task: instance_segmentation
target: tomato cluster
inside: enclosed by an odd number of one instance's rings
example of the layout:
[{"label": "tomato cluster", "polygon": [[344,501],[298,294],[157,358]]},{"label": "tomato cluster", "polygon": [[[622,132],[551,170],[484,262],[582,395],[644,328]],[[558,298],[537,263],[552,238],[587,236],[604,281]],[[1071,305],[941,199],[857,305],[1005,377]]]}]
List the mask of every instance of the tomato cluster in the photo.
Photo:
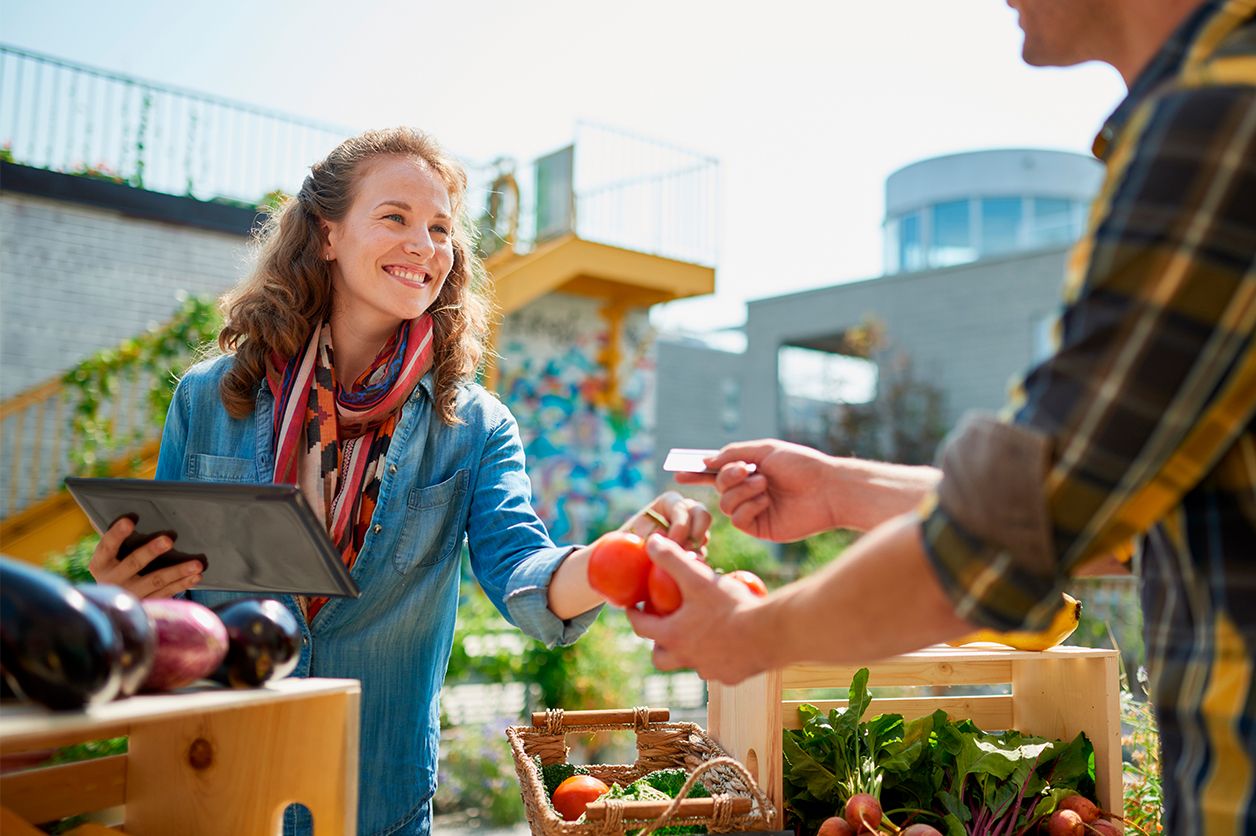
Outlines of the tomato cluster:
[{"label": "tomato cluster", "polygon": [[[631,532],[616,531],[605,534],[593,544],[587,570],[590,585],[615,605],[626,608],[641,605],[644,611],[654,614],[668,615],[680,608],[683,599],[679,585],[669,574],[648,557],[644,540]],[[728,578],[744,585],[753,594],[760,597],[767,595],[768,591],[762,580],[755,574],[746,570],[738,570],[727,574]],[[685,553],[693,559],[702,560],[700,556],[692,552]]]}]

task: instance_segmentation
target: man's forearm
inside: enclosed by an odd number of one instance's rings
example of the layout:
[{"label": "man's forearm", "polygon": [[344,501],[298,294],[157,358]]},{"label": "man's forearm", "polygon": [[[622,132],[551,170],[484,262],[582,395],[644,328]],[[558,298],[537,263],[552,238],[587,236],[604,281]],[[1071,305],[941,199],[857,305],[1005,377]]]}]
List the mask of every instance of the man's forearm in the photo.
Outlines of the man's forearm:
[{"label": "man's forearm", "polygon": [[802,662],[861,663],[917,649],[971,632],[975,626],[958,616],[930,566],[921,544],[919,523],[913,514],[895,518],[867,534],[837,560],[816,574],[787,586],[747,615],[752,622],[744,633],[756,643],[754,651],[766,669]]},{"label": "man's forearm", "polygon": [[829,492],[833,506],[833,518],[841,522],[841,527],[864,531],[869,531],[894,517],[913,511],[941,479],[941,472],[934,467],[902,465],[848,458],[834,459],[836,485]]}]

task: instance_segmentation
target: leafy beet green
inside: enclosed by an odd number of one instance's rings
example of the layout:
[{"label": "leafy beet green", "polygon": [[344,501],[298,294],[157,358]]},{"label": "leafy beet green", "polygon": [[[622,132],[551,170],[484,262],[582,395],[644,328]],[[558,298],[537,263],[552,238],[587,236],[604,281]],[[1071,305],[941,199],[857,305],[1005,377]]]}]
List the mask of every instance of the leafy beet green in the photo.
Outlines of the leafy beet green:
[{"label": "leafy beet green", "polygon": [[839,813],[851,795],[865,791],[879,798],[888,818],[931,823],[949,836],[1016,836],[1029,832],[1056,808],[1060,798],[1074,791],[1094,799],[1094,753],[1090,742],[1080,733],[1070,744],[1015,732],[987,733],[968,720],[951,722],[943,710],[905,723],[898,714],[882,714],[863,721],[871,700],[867,669],[861,669],[852,680],[848,706],[825,714],[809,704],[799,707],[803,727],[783,733],[785,807],[787,816],[802,826],[803,832],[815,832],[824,819]]}]

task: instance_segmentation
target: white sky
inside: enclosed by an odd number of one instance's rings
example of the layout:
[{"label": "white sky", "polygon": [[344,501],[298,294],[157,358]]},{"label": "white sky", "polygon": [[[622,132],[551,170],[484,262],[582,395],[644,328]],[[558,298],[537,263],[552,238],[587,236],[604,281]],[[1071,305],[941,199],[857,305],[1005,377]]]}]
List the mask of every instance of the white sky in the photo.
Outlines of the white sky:
[{"label": "white sky", "polygon": [[1046,71],[1022,65],[1016,15],[998,0],[783,0],[754,4],[728,0],[450,0],[437,4],[422,0],[157,2],[153,0],[0,0],[0,42],[357,129],[405,123],[433,132],[453,152],[476,162],[507,154],[524,161],[569,142],[580,119],[625,129],[717,157],[721,163],[720,262],[715,296],[656,308],[656,323],[701,331],[743,322],[745,300],[880,274],[884,178],[905,164],[939,154],[993,147],[1042,147],[1086,152],[1097,128],[1125,92],[1117,74],[1105,65]]}]

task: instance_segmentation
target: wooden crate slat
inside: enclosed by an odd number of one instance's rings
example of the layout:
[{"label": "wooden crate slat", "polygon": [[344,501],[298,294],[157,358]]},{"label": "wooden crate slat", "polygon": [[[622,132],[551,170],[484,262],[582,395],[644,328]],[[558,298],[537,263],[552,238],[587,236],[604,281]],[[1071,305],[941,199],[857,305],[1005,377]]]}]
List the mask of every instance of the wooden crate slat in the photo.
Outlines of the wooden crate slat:
[{"label": "wooden crate slat", "polygon": [[117,755],[68,764],[8,774],[0,778],[0,793],[8,807],[28,822],[39,823],[117,806],[125,803],[127,755]]},{"label": "wooden crate slat", "polygon": [[[962,697],[883,698],[872,700],[864,718],[890,713],[901,714],[906,721],[927,715],[939,709],[945,710],[951,720],[968,718],[985,730],[997,730],[1011,728],[1014,719],[1012,695],[983,695]],[[783,729],[799,729],[801,724],[798,708],[806,702],[827,713],[831,709],[845,707],[847,700],[811,701],[783,701]]]},{"label": "wooden crate slat", "polygon": [[[1011,683],[1012,661],[1004,658],[986,658],[963,661],[956,661],[912,655],[908,657],[876,663],[873,667],[876,676],[869,680],[869,687],[894,686],[967,685]],[[856,673],[863,665],[830,666],[826,665],[797,665],[782,671],[783,689],[835,688],[847,688]]]},{"label": "wooden crate slat", "polygon": [[125,736],[129,727],[126,723],[115,725],[100,725],[87,729],[77,729],[50,733],[39,737],[13,738],[0,738],[0,755],[6,756],[20,753],[43,750],[53,750],[65,746],[92,741]]}]

